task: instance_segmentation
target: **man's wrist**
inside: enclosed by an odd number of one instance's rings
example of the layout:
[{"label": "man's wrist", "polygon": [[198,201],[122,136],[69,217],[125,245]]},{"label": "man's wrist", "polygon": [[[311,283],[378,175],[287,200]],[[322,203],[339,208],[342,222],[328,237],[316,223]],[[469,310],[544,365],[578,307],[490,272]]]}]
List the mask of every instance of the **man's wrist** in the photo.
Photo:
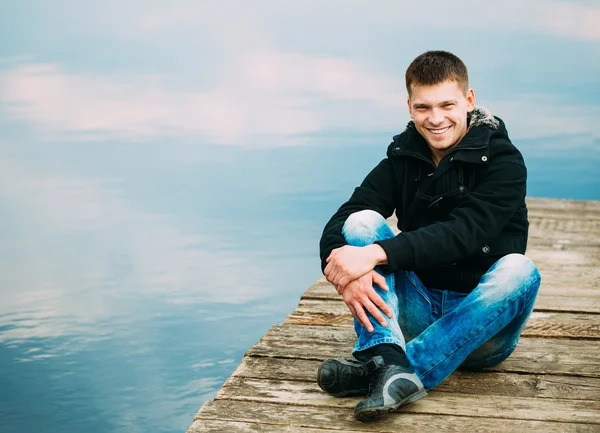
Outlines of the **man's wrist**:
[{"label": "man's wrist", "polygon": [[380,245],[376,244],[371,244],[364,248],[368,248],[370,257],[372,258],[372,262],[374,266],[380,265],[384,265],[388,263],[387,255],[384,249]]}]

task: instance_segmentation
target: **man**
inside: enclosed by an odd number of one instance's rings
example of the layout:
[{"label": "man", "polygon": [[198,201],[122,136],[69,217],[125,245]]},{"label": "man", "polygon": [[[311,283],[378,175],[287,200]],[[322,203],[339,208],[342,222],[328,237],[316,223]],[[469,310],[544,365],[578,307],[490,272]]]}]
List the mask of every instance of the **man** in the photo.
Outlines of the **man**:
[{"label": "man", "polygon": [[[318,369],[318,383],[324,391],[336,396],[364,395],[353,412],[358,420],[367,421],[419,399],[458,368],[479,369],[500,363],[512,353],[534,305],[541,277],[534,264],[523,255],[527,245],[526,168],[521,154],[511,143],[503,121],[475,105],[475,93],[469,86],[467,68],[457,56],[443,51],[428,51],[417,57],[405,72],[409,113],[412,119],[404,132],[394,137],[385,157],[370,173],[325,226],[320,244],[322,267],[327,280],[333,284],[355,318],[356,344],[353,351],[354,360],[339,358],[327,360]],[[384,220],[396,211],[399,232],[396,236]]]}]

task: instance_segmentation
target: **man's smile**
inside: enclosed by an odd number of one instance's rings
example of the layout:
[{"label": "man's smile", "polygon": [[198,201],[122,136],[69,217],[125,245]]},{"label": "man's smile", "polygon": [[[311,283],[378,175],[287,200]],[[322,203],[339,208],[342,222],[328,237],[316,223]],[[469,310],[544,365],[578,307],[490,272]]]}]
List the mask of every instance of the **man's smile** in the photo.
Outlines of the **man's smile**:
[{"label": "man's smile", "polygon": [[445,132],[449,130],[451,126],[447,126],[449,127],[435,129],[429,128],[427,129],[432,133],[438,135],[444,134]]}]

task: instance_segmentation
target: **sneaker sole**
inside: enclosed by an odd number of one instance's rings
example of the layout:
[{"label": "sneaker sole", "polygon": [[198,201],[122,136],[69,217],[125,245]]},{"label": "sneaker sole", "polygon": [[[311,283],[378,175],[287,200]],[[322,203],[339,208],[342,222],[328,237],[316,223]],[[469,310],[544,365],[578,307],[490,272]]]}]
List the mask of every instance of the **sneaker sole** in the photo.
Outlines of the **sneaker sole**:
[{"label": "sneaker sole", "polygon": [[364,409],[359,412],[355,412],[355,416],[357,420],[363,422],[367,421],[371,421],[379,417],[387,414],[396,410],[405,405],[415,402],[420,399],[426,396],[427,392],[424,390],[416,394],[410,396],[406,399],[392,405],[373,408],[368,408]]}]

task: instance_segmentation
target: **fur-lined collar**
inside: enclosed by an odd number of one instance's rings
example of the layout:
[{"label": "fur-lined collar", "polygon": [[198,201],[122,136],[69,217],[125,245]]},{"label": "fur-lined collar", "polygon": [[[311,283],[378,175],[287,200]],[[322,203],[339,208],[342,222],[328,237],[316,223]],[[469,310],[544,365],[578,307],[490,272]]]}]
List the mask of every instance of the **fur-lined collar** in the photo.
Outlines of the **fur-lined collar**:
[{"label": "fur-lined collar", "polygon": [[[486,126],[492,130],[496,130],[499,125],[499,121],[492,115],[490,111],[485,108],[481,107],[475,107],[473,111],[467,114],[468,122],[468,130],[478,126]],[[414,121],[410,120],[408,123],[406,129],[407,130],[415,128]]]}]

